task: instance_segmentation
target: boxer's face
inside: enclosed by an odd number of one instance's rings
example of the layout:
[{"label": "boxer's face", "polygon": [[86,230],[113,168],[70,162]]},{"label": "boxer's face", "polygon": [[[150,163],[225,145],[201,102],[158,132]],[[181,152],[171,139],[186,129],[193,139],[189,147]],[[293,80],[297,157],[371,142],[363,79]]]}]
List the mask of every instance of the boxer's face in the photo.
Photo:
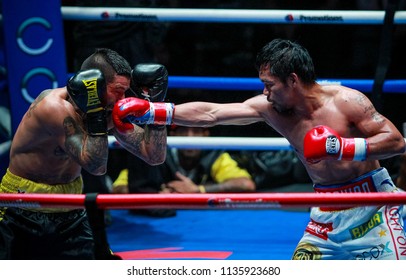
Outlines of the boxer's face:
[{"label": "boxer's face", "polygon": [[106,108],[106,114],[108,122],[108,127],[109,129],[113,128],[113,125],[111,117],[113,108],[115,103],[119,100],[123,99],[125,96],[125,92],[129,89],[130,85],[130,78],[124,76],[116,75],[115,76],[113,82],[107,84],[106,103],[105,110]]},{"label": "boxer's face", "polygon": [[291,90],[288,85],[282,82],[279,78],[275,76],[270,73],[270,64],[261,66],[259,73],[259,77],[264,85],[263,93],[267,98],[268,102],[270,102],[275,110],[280,113],[288,111],[291,109],[291,99],[290,101],[291,93],[290,95]]}]

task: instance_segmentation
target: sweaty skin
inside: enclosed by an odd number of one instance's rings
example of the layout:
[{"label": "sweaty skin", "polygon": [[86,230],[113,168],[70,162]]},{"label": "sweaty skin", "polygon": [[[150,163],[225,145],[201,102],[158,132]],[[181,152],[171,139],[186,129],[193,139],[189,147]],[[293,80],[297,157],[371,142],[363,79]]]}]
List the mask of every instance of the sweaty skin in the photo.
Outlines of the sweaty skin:
[{"label": "sweaty skin", "polygon": [[[326,185],[346,182],[363,174],[380,167],[378,160],[394,156],[405,152],[405,142],[402,135],[390,120],[378,113],[367,97],[359,91],[338,85],[329,85],[323,86],[316,83],[309,85],[304,85],[295,73],[291,73],[286,83],[282,83],[278,78],[270,74],[269,65],[262,65],[258,75],[264,86],[263,94],[249,99],[242,103],[230,103],[222,104],[203,102],[192,102],[176,105],[173,122],[178,125],[189,126],[201,126],[208,127],[216,125],[245,125],[257,122],[264,121],[288,140],[305,166],[313,183]],[[351,138],[356,137],[367,138],[369,145],[367,161],[349,161],[323,160],[313,164],[306,161],[303,156],[303,140],[306,132],[318,125],[326,125],[338,132],[342,137]]]},{"label": "sweaty skin", "polygon": [[[43,91],[31,105],[23,117],[13,139],[10,155],[10,161],[9,168],[12,173],[21,177],[37,182],[51,185],[68,183],[80,176],[82,167],[92,174],[101,175],[106,172],[108,155],[108,141],[107,136],[89,136],[85,131],[85,114],[81,112],[69,97],[66,87]],[[107,85],[107,93],[105,102],[108,122],[108,127],[117,139],[127,150],[151,164],[158,164],[164,161],[166,154],[166,133],[149,130],[149,141],[145,141],[146,137],[142,128],[135,126],[134,132],[123,135],[116,131],[112,122],[111,115],[112,108],[117,101],[124,98],[125,91],[130,87],[130,79],[116,74],[113,81]]]}]

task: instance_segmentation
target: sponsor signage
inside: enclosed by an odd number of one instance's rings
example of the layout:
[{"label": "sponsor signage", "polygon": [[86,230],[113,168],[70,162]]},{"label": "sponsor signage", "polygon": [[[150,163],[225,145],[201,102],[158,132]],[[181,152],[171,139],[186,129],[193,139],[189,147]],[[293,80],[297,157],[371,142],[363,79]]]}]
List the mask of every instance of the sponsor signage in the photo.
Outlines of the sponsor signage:
[{"label": "sponsor signage", "polygon": [[2,1],[2,9],[5,45],[7,76],[10,97],[12,128],[12,134],[14,134],[25,112],[33,101],[43,90],[62,86],[66,85],[67,73],[64,34],[60,1],[26,0],[20,0],[16,1]]}]

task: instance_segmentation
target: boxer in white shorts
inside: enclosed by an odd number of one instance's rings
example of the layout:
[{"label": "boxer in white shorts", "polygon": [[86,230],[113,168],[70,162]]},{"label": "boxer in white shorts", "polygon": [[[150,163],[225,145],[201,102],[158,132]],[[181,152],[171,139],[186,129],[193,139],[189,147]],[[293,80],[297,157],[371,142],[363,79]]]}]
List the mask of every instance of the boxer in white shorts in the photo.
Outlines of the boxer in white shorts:
[{"label": "boxer in white shorts", "polygon": [[[396,189],[387,172],[381,169],[380,160],[406,153],[406,145],[404,137],[393,123],[386,117],[379,113],[366,95],[355,89],[340,85],[323,85],[318,83],[312,59],[307,50],[296,42],[277,38],[263,46],[257,54],[255,64],[259,78],[264,86],[262,95],[257,95],[239,103],[188,102],[183,104],[151,104],[147,101],[134,98],[126,98],[118,101],[113,110],[113,118],[116,126],[125,131],[129,118],[138,125],[153,124],[174,124],[183,126],[208,127],[219,125],[246,125],[258,122],[264,122],[286,139],[304,165],[317,191],[328,190],[340,186],[345,186],[342,191],[352,191],[353,183],[365,179],[369,183],[368,187],[375,186],[376,191],[391,191]],[[312,222],[308,227],[303,240],[294,255],[294,259],[353,259],[374,256],[380,259],[395,259],[403,257],[403,228],[396,208],[390,207],[361,207],[353,209],[334,211],[314,209],[311,214]],[[368,174],[376,180],[374,184],[363,174]],[[365,231],[360,230],[371,223],[371,230]],[[381,248],[380,254],[376,254],[376,248]]]},{"label": "boxer in white shorts", "polygon": [[[365,260],[406,259],[406,237],[404,232],[402,214],[404,205],[392,206],[366,206],[350,208],[338,208],[315,207],[311,209],[310,221],[293,255],[293,259],[336,259],[346,260],[351,259]],[[386,169],[379,168],[345,184],[324,186],[320,185],[314,185],[315,191],[319,193],[343,193],[396,192],[401,191],[393,183]]]}]

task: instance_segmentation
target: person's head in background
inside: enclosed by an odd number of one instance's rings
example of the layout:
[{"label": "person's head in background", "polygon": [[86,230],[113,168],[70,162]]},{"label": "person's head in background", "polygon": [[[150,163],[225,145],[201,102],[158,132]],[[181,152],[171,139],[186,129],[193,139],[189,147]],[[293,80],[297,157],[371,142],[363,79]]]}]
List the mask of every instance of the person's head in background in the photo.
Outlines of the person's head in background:
[{"label": "person's head in background", "polygon": [[[209,128],[197,127],[189,127],[174,125],[170,126],[169,135],[172,136],[195,137],[205,137],[210,136],[210,132]],[[178,149],[178,153],[179,161],[183,168],[188,169],[192,169],[197,164],[198,164],[201,157],[203,153],[203,150],[197,149]]]}]

